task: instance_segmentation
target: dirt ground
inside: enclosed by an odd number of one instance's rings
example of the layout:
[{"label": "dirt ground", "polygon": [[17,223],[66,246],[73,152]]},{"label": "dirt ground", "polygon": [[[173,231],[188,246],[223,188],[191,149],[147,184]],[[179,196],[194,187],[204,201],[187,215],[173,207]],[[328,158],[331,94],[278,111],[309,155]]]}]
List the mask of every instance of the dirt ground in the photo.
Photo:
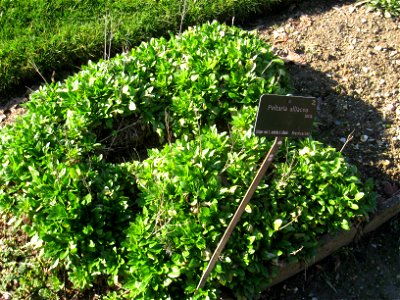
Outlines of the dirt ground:
[{"label": "dirt ground", "polygon": [[[365,178],[373,177],[381,201],[399,193],[400,175],[400,18],[394,18],[381,12],[373,11],[358,1],[329,1],[309,0],[286,7],[276,15],[257,20],[249,29],[256,28],[261,36],[273,46],[275,52],[286,61],[296,95],[317,97],[319,102],[317,126],[314,137],[341,150],[344,145],[343,152],[350,162],[357,166]],[[354,243],[340,250],[335,254],[287,281],[270,289],[263,294],[262,299],[400,299],[400,218],[396,217],[376,231],[363,237],[358,243]]]}]

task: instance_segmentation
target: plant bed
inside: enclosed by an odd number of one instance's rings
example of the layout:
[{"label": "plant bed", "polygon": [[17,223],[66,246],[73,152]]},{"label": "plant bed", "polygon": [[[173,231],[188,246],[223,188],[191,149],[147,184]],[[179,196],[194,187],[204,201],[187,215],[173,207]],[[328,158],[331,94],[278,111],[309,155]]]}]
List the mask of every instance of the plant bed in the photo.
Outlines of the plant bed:
[{"label": "plant bed", "polygon": [[[286,93],[288,89],[286,74],[282,63],[261,40],[252,34],[214,22],[188,31],[167,41],[163,39],[153,40],[111,60],[92,63],[63,82],[47,85],[31,95],[26,114],[2,130],[0,159],[2,163],[0,204],[2,209],[25,221],[24,228],[41,249],[42,257],[48,260],[50,270],[67,272],[69,280],[78,288],[84,289],[98,282],[106,282],[116,291],[108,295],[108,299],[119,298],[217,297],[222,286],[232,290],[239,296],[253,297],[259,294],[261,287],[272,278],[277,270],[274,266],[282,257],[298,260],[307,258],[314,252],[321,235],[349,228],[352,220],[367,217],[375,205],[371,182],[361,182],[356,167],[349,165],[339,151],[313,140],[287,141],[277,156],[274,167],[259,187],[232,239],[210,278],[206,289],[195,292],[195,287],[212,251],[242,197],[271,141],[253,136],[252,131],[258,99],[264,93]],[[140,153],[148,147],[149,138],[156,147],[148,150],[147,156],[133,158],[132,153]]]}]

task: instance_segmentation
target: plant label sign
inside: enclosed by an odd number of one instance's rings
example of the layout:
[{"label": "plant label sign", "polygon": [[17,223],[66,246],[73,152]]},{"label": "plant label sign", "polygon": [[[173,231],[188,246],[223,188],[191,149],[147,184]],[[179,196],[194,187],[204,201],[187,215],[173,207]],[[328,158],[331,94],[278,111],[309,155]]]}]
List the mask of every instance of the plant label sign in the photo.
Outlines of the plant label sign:
[{"label": "plant label sign", "polygon": [[313,119],[316,113],[316,99],[313,97],[287,96],[277,95],[267,95],[265,94],[261,96],[255,125],[255,135],[262,136],[271,136],[275,137],[279,136],[284,137],[298,137],[300,138],[309,136],[311,133],[313,123]]}]

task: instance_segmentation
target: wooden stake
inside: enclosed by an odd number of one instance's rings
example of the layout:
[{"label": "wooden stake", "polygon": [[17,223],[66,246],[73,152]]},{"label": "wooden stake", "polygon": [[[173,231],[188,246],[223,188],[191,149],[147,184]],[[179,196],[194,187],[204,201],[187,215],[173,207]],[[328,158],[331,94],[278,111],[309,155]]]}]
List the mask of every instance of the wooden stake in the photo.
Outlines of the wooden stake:
[{"label": "wooden stake", "polygon": [[206,282],[209,275],[213,269],[219,257],[231,235],[246,207],[253,195],[261,180],[274,158],[279,148],[282,143],[282,137],[275,137],[275,140],[256,175],[246,193],[229,224],[225,232],[213,254],[206,269],[205,270],[197,287],[197,289],[203,288]]}]

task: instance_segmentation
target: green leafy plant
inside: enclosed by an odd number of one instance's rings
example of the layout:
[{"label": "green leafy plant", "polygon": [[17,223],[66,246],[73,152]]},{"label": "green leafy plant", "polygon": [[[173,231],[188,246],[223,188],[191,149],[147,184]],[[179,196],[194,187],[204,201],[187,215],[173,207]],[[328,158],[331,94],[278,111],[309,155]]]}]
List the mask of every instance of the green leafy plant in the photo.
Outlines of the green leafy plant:
[{"label": "green leafy plant", "polygon": [[58,299],[57,292],[61,289],[63,285],[55,274],[47,271],[49,267],[47,261],[39,258],[38,251],[38,245],[32,242],[27,243],[26,238],[26,234],[20,230],[20,224],[17,218],[4,215],[0,216],[0,279],[0,295],[6,299],[25,299],[34,297],[38,298],[53,299]]},{"label": "green leafy plant", "polygon": [[[140,204],[144,209],[131,224],[125,246],[128,252],[127,264],[130,268],[126,271],[128,279],[125,287],[130,291],[129,298],[163,299],[194,295],[201,273],[235,211],[257,169],[257,163],[267,151],[272,142],[252,136],[251,126],[255,116],[255,108],[244,108],[235,114],[229,135],[212,127],[203,130],[201,135],[192,140],[184,137],[160,150],[153,150],[137,171]],[[373,209],[372,187],[370,183],[364,184],[357,178],[357,171],[347,164],[339,152],[318,142],[307,139],[299,142],[287,142],[287,148],[280,151],[275,160],[273,171],[263,180],[211,275],[206,289],[217,290],[222,286],[228,287],[239,297],[254,298],[273,277],[278,259],[304,259],[310,256],[318,245],[318,239],[323,234],[336,232],[341,229],[348,229],[352,219],[364,216]]]},{"label": "green leafy plant", "polygon": [[98,277],[105,276],[113,283],[123,262],[124,249],[121,245],[125,238],[125,230],[139,210],[135,173],[121,161],[136,159],[145,153],[149,138],[157,146],[186,134],[192,138],[200,133],[200,127],[218,122],[223,127],[223,121],[229,116],[228,107],[240,107],[245,103],[255,103],[262,92],[280,92],[286,84],[282,61],[274,56],[267,45],[253,35],[237,29],[223,26],[215,22],[188,31],[169,40],[161,39],[142,44],[131,52],[97,64],[91,63],[80,72],[63,82],[46,85],[34,94],[26,105],[27,113],[14,124],[2,129],[0,158],[2,162],[0,204],[3,211],[9,211],[30,221],[25,228],[30,235],[44,241],[44,256],[52,259],[54,268],[63,266],[68,270],[71,281],[78,287],[88,287]]},{"label": "green leafy plant", "polygon": [[125,298],[168,299],[173,298],[216,299],[223,286],[234,291],[238,297],[256,298],[264,284],[273,277],[278,259],[300,259],[308,257],[315,249],[322,234],[348,228],[353,219],[365,216],[374,207],[370,183],[360,183],[355,168],[349,165],[338,152],[315,141],[287,142],[276,158],[275,166],[259,187],[241,222],[212,274],[206,290],[194,290],[211,254],[258,168],[258,163],[272,142],[252,135],[258,99],[264,93],[286,93],[288,85],[282,61],[254,34],[213,22],[189,29],[180,35],[152,40],[112,59],[89,64],[63,82],[47,84],[32,95],[26,104],[27,112],[14,123],[1,129],[0,148],[0,210],[25,220],[24,229],[34,241],[41,241],[41,258],[50,263],[53,273],[64,269],[75,287],[83,289],[102,281],[120,289],[107,295],[108,299]]}]

